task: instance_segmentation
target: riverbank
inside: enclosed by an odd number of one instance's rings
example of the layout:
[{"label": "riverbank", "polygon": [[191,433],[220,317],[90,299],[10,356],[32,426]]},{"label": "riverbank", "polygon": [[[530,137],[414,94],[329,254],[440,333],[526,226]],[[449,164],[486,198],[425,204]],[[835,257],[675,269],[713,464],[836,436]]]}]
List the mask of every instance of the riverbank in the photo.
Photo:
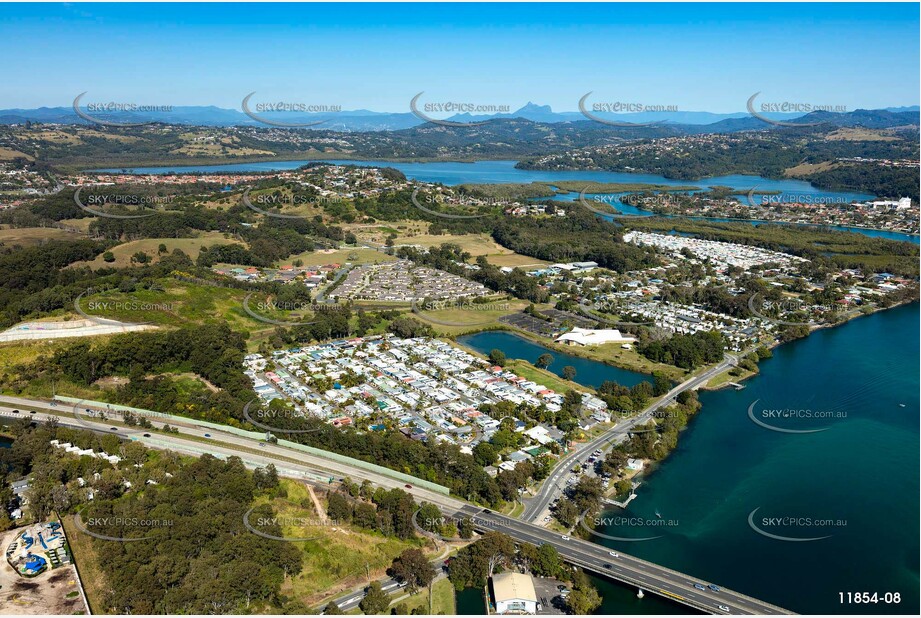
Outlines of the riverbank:
[{"label": "riverbank", "polygon": [[[611,217],[622,218],[627,218],[651,216],[688,219],[718,222],[740,222],[753,224],[770,224],[809,227],[839,231],[853,231],[858,234],[864,231],[907,236],[916,239],[921,238],[920,233],[857,225],[820,224],[816,223],[806,223],[789,221],[707,216],[676,213],[666,213],[643,209],[636,206],[636,209],[650,214],[637,215],[622,212],[612,213]],[[904,242],[913,242],[911,239]]]},{"label": "riverbank", "polygon": [[[619,344],[605,344],[600,346],[582,347],[563,345],[526,330],[502,323],[485,328],[475,328],[454,337],[460,337],[472,335],[482,332],[507,332],[547,348],[548,350],[605,364],[617,369],[644,374],[650,376],[655,371],[660,371],[671,379],[678,380],[688,375],[688,371],[672,366],[647,360],[633,349],[628,351],[621,348]],[[603,356],[609,353],[613,356]]]},{"label": "riverbank", "polygon": [[[660,536],[653,541],[626,543],[593,539],[609,547],[769,600],[797,612],[814,614],[877,613],[880,607],[841,605],[837,592],[858,586],[870,590],[901,592],[901,603],[886,605],[885,613],[915,613],[918,602],[918,503],[904,498],[918,489],[918,304],[911,304],[872,314],[776,347],[774,357],[760,362],[760,380],[751,380],[743,392],[730,389],[701,393],[702,411],[683,433],[676,449],[666,459],[646,472],[640,497],[625,511],[611,511],[621,517],[655,520],[654,510],[679,523],[672,527],[627,530],[612,526],[598,530],[614,536]],[[758,399],[767,408],[788,408],[835,411],[835,418],[772,420],[780,428],[822,430],[810,434],[792,435],[767,429],[752,422],[746,411]],[[764,517],[799,517],[846,522],[846,526],[768,530],[789,537],[828,537],[816,542],[784,542],[762,536],[749,525],[750,514],[758,508],[756,524]],[[614,615],[633,610],[635,590],[599,582],[606,597],[601,612]],[[868,456],[881,459],[883,467],[868,465]],[[814,595],[802,595],[802,586],[807,580]],[[752,564],[758,568],[739,569],[738,564]]]}]

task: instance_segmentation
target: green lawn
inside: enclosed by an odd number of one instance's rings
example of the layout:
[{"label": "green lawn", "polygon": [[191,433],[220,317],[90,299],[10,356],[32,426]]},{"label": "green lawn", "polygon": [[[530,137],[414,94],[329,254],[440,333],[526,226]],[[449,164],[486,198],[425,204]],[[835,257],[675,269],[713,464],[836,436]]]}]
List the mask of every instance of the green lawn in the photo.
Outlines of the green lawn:
[{"label": "green lawn", "polygon": [[[420,547],[424,548],[424,541],[418,539],[405,541],[375,533],[349,525],[301,525],[282,527],[285,537],[302,538],[318,537],[317,540],[300,542],[295,545],[302,547],[303,569],[299,574],[285,582],[281,593],[293,596],[312,606],[325,604],[329,598],[366,583],[368,568],[372,578],[382,577],[394,558],[406,549]],[[312,522],[318,518],[304,485],[296,481],[283,479],[282,483],[288,492],[287,498],[274,500],[273,505],[281,521],[303,521]]]},{"label": "green lawn", "polygon": [[[426,614],[430,613],[434,615],[453,615],[456,613],[455,592],[453,585],[446,577],[435,582],[432,587],[432,598],[431,611],[429,611],[429,593],[428,589],[418,591],[407,599],[391,604],[391,608],[404,602],[410,612],[419,607],[424,608]],[[394,595],[395,598],[403,595]]]}]

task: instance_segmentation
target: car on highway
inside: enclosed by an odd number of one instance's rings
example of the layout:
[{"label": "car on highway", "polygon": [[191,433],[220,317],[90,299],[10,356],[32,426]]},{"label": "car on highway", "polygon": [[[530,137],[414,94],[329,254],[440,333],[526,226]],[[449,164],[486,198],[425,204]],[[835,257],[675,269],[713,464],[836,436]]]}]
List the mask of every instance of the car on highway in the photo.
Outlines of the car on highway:
[{"label": "car on highway", "polygon": [[13,411],[12,409],[12,413],[15,414],[19,414],[19,410],[18,409],[14,409]]},{"label": "car on highway", "polygon": [[709,584],[708,587],[711,591],[716,592],[720,592],[721,588],[718,586],[714,584]]},{"label": "car on highway", "polygon": [[113,431],[118,431],[118,428],[116,427],[110,427],[110,430]]},{"label": "car on highway", "polygon": [[566,535],[564,535],[560,538],[564,541],[569,541],[570,539],[570,537]]},{"label": "car on highway", "polygon": [[717,605],[718,609],[725,612],[729,612],[730,610],[731,609],[727,606],[723,605]]},{"label": "car on highway", "polygon": [[695,588],[702,591],[706,591],[706,589],[702,584],[696,583],[694,584],[694,588]]},{"label": "car on highway", "polygon": [[34,411],[29,411],[30,414],[33,415],[37,412]]},{"label": "car on highway", "polygon": [[412,489],[412,485],[410,484],[405,484],[405,488],[408,489]]},{"label": "car on highway", "polygon": [[151,434],[147,433],[144,433],[143,436],[144,437],[148,438],[151,437]]},{"label": "car on highway", "polygon": [[206,433],[205,432],[204,437],[209,438],[211,437],[211,434],[210,433]]},{"label": "car on highway", "polygon": [[610,570],[614,568],[613,567],[611,564],[607,563],[606,563],[602,565],[604,569]]},{"label": "car on highway", "polygon": [[617,552],[611,551],[610,550],[609,555],[615,558],[619,558],[619,554]]}]

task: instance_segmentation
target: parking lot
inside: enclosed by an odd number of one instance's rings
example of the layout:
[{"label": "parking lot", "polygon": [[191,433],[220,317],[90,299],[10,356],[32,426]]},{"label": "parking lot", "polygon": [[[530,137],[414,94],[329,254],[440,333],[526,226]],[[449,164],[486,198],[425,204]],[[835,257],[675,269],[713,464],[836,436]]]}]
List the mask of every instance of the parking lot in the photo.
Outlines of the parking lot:
[{"label": "parking lot", "polygon": [[533,582],[538,599],[541,604],[541,610],[537,612],[540,615],[562,615],[567,613],[564,599],[559,588],[561,586],[568,592],[571,587],[554,578],[544,578],[534,577]]}]

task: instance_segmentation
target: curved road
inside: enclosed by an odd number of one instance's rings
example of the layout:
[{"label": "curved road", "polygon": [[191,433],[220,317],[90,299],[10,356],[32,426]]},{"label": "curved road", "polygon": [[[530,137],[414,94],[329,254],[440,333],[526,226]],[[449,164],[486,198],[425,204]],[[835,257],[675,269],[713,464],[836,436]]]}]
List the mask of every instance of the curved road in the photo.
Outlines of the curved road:
[{"label": "curved road", "polygon": [[738,362],[737,357],[727,353],[719,364],[689,379],[675,387],[635,417],[618,424],[601,435],[578,447],[559,461],[541,487],[537,495],[529,500],[521,517],[525,521],[534,522],[562,492],[562,479],[567,475],[577,462],[583,462],[594,451],[617,439],[623,439],[632,429],[649,421],[656,411],[674,402],[678,394],[687,390],[697,388],[728,368]]},{"label": "curved road", "polygon": [[[355,479],[368,480],[382,487],[403,487],[418,500],[430,502],[440,507],[444,515],[452,518],[471,517],[479,531],[497,530],[511,536],[517,541],[539,545],[551,543],[566,561],[596,573],[654,593],[711,614],[791,614],[786,610],[725,588],[717,592],[696,590],[694,583],[707,584],[688,575],[620,553],[616,558],[607,547],[574,538],[566,538],[538,525],[504,516],[473,506],[454,498],[413,486],[407,488],[398,480],[359,468],[274,444],[170,420],[182,433],[150,433],[113,421],[92,420],[74,414],[72,405],[12,397],[0,396],[0,415],[7,418],[28,418],[35,421],[46,421],[55,417],[60,424],[105,433],[115,433],[121,437],[139,441],[152,448],[196,455],[208,453],[220,457],[239,456],[249,468],[274,464],[281,475],[323,486],[345,474]],[[732,363],[728,357],[724,362],[677,387],[643,413],[649,415],[683,390],[700,384]],[[569,456],[568,462],[612,438],[608,432]],[[338,599],[346,606],[356,605],[364,593],[359,591]],[[547,484],[542,494],[550,495],[555,485]],[[626,426],[612,430],[614,437],[626,431]],[[162,422],[154,421],[154,426],[162,426]],[[391,589],[397,586],[388,580]],[[569,470],[562,464],[558,469]],[[719,609],[720,604],[729,611]]]}]

